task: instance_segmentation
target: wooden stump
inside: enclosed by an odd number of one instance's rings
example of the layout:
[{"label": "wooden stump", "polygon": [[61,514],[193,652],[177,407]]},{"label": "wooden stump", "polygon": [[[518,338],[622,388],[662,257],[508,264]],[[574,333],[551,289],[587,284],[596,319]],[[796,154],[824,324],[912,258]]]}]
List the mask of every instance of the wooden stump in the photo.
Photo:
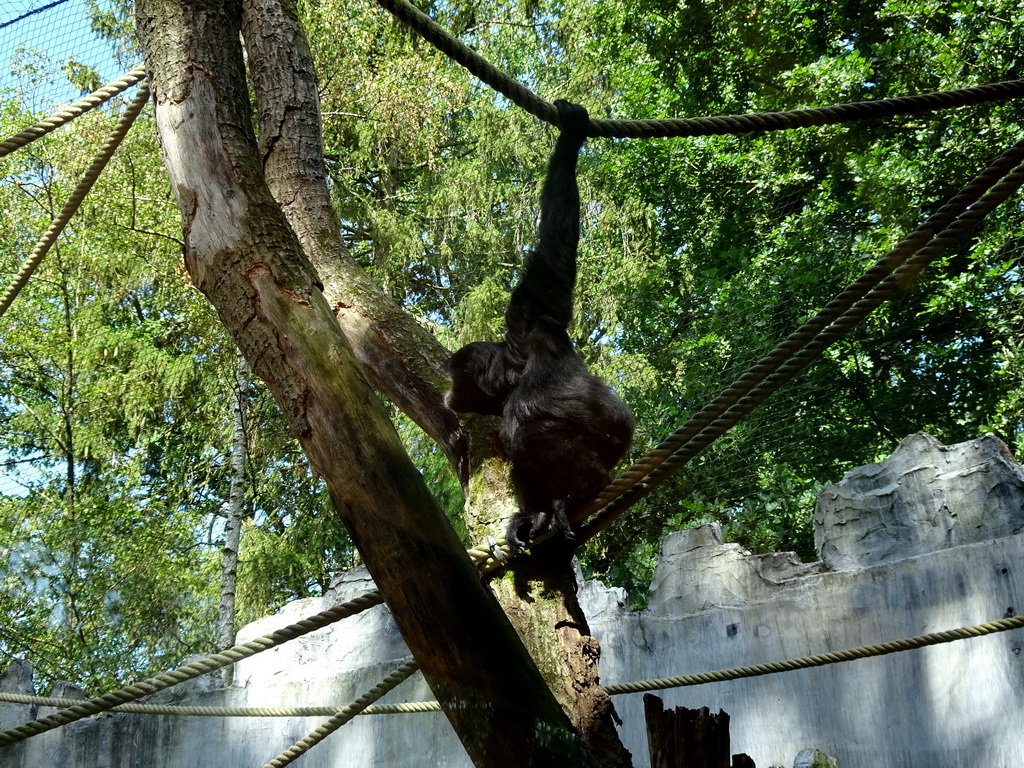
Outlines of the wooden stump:
[{"label": "wooden stump", "polygon": [[723,711],[713,715],[706,707],[696,710],[680,707],[673,710],[665,710],[661,699],[651,694],[644,694],[644,707],[648,733],[651,768],[757,768],[746,754],[730,756],[729,715]]}]

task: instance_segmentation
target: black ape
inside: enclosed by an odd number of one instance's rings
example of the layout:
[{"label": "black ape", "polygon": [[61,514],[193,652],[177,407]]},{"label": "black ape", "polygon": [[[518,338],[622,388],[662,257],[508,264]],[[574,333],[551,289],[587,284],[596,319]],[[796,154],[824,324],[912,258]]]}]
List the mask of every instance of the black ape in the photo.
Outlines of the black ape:
[{"label": "black ape", "polygon": [[577,154],[585,141],[589,118],[585,108],[558,100],[560,133],[541,194],[541,215],[537,247],[526,257],[520,282],[512,292],[505,318],[507,330],[504,343],[474,342],[458,350],[446,364],[453,380],[445,402],[456,411],[502,416],[499,439],[511,467],[511,478],[519,507],[508,528],[506,540],[514,554],[521,552],[527,543],[548,526],[572,542],[566,509],[591,499],[608,483],[610,470],[626,452],[636,424],[627,406],[597,378],[589,373],[566,332],[571,319],[579,237],[580,202],[576,178]]}]

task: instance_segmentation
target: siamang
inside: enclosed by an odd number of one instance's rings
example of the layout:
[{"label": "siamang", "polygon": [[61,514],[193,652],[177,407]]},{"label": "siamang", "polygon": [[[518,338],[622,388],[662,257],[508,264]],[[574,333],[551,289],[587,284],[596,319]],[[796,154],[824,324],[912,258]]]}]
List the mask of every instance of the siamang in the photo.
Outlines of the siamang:
[{"label": "siamang", "polygon": [[577,155],[585,142],[589,118],[585,107],[557,100],[560,132],[541,193],[538,244],[525,258],[520,281],[513,291],[505,314],[506,332],[504,342],[473,342],[456,351],[446,364],[453,381],[445,402],[456,411],[501,416],[498,440],[510,467],[510,477],[519,508],[507,528],[506,541],[513,554],[521,553],[528,543],[548,526],[570,544],[574,541],[567,510],[590,500],[607,485],[610,471],[628,449],[636,423],[629,409],[601,380],[589,373],[566,331],[571,321],[577,266],[576,261],[580,232],[580,203],[576,175]]}]

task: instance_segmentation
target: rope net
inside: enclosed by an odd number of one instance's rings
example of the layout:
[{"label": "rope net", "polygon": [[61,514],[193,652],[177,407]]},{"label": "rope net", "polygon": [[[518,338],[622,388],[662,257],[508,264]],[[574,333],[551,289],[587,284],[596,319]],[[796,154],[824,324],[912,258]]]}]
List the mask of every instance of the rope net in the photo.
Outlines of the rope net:
[{"label": "rope net", "polygon": [[139,57],[119,43],[114,47],[94,31],[98,21],[109,18],[105,13],[96,14],[86,0],[1,0],[0,5],[0,60],[5,64],[0,81],[0,88],[20,95],[38,114],[52,112],[132,69]]}]

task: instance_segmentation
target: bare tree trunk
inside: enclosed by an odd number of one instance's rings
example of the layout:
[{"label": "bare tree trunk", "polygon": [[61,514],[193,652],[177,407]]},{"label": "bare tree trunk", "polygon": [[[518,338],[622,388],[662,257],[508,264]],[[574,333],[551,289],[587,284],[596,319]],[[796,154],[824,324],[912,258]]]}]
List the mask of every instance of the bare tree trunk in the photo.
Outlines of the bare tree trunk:
[{"label": "bare tree trunk", "polygon": [[645,694],[643,699],[652,768],[757,768],[751,758],[745,754],[731,755],[729,726],[730,716],[722,710],[713,715],[708,708],[692,709],[682,707],[666,710],[661,699],[651,694]]},{"label": "bare tree trunk", "polygon": [[332,501],[392,611],[397,626],[472,759],[480,766],[585,765],[572,728],[494,597],[482,584],[474,566],[407,455],[376,394],[370,388],[323,294],[317,277],[266,184],[253,133],[240,41],[241,0],[208,3],[198,0],[138,0],[136,9],[139,37],[153,78],[158,130],[172,186],[182,212],[186,268],[197,287],[209,298],[256,375],[266,381],[315,471],[324,479]]},{"label": "bare tree trunk", "polygon": [[[250,383],[248,364],[240,353],[237,358],[234,392],[231,461],[231,484],[225,512],[226,520],[221,565],[221,591],[218,621],[218,644],[220,648],[227,648],[235,644],[235,614],[236,580],[242,524],[244,516],[244,500],[246,485],[246,460],[248,448],[245,420]],[[233,665],[222,669],[221,678],[224,685],[231,685],[233,678]]]},{"label": "bare tree trunk", "polygon": [[[442,446],[461,480],[471,502],[467,507],[467,526],[481,539],[488,534],[500,540],[514,506],[503,462],[495,457],[495,419],[483,417],[465,419],[471,441],[441,396],[448,384],[441,365],[448,354],[437,341],[371,282],[346,251],[325,183],[319,102],[314,64],[292,0],[243,0],[243,31],[257,103],[261,159],[270,188],[324,282],[324,290],[365,371],[376,386]],[[529,595],[497,585],[496,594],[533,657],[538,660],[553,694],[581,736],[588,765],[627,766],[632,762],[617,735],[614,709],[598,678],[599,642],[592,636],[576,599],[574,585],[557,577],[535,581],[523,580]]]}]

